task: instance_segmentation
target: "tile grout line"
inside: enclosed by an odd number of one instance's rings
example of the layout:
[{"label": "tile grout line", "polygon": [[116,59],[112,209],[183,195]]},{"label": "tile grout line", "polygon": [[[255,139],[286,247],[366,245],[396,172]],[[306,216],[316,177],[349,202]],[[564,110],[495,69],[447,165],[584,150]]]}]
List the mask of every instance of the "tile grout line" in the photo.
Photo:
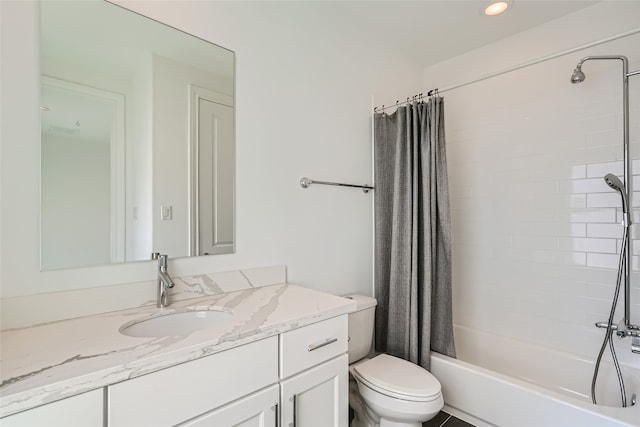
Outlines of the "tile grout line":
[{"label": "tile grout line", "polygon": [[441,427],[445,426],[446,423],[451,419],[452,415],[449,414],[449,415],[444,422],[441,423],[439,427]]}]

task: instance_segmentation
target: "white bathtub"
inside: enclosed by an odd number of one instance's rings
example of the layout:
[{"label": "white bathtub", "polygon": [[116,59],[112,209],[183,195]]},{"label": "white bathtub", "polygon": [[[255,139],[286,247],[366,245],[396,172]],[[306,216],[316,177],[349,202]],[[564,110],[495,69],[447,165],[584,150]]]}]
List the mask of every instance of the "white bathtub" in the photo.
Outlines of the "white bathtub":
[{"label": "white bathtub", "polygon": [[[442,385],[446,411],[479,426],[530,427],[581,427],[640,426],[640,403],[632,407],[622,408],[607,405],[619,405],[620,395],[616,377],[611,364],[605,362],[598,378],[597,398],[604,405],[593,405],[590,400],[590,387],[594,361],[568,354],[462,327],[455,326],[457,360],[432,352],[431,370]],[[640,370],[623,366],[627,399],[635,392],[640,400]]]}]

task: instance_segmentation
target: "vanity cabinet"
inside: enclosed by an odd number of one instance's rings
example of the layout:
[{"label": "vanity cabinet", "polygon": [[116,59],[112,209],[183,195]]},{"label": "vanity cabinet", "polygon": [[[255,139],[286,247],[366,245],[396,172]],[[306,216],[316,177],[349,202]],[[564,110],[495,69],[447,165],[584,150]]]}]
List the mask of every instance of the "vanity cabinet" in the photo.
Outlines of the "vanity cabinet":
[{"label": "vanity cabinet", "polygon": [[104,423],[104,393],[103,389],[98,389],[40,406],[36,408],[3,418],[0,421],[1,427],[33,427],[37,426],[58,427],[102,427]]},{"label": "vanity cabinet", "polygon": [[[172,426],[195,427],[348,427],[348,394],[347,315],[342,315],[277,335],[123,381],[104,388],[78,395],[3,418],[0,422],[1,427],[63,426],[68,427],[151,427]],[[144,366],[153,366],[153,361],[146,360]]]},{"label": "vanity cabinet", "polygon": [[348,423],[348,336],[347,315],[337,317],[281,334],[280,341],[281,388],[281,407],[282,427],[346,427]]}]

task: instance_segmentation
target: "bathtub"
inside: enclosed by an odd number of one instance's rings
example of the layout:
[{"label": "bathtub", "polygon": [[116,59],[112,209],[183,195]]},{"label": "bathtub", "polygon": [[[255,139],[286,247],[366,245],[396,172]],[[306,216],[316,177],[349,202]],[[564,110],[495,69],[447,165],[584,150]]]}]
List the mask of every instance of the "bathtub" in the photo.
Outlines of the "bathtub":
[{"label": "bathtub", "polygon": [[590,387],[594,361],[569,354],[459,326],[455,326],[457,360],[437,353],[431,353],[431,372],[441,382],[445,405],[444,410],[479,427],[492,426],[519,427],[578,427],[640,426],[640,370],[623,366],[626,390],[628,401],[633,393],[637,393],[639,404],[625,408],[606,405],[619,405],[619,390],[613,366],[605,362],[598,377],[597,395],[600,405],[592,405],[590,398]]}]

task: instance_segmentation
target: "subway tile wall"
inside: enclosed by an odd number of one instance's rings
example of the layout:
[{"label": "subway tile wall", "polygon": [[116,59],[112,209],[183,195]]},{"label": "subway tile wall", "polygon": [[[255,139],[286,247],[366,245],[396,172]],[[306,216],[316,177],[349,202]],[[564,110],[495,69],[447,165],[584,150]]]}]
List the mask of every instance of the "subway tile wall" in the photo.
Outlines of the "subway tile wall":
[{"label": "subway tile wall", "polygon": [[[636,35],[444,93],[445,100],[447,149],[453,228],[454,317],[456,323],[590,357],[598,353],[604,333],[592,324],[607,319],[614,290],[623,232],[620,196],[603,182],[605,173],[623,176],[622,149],[622,86],[620,61],[591,61],[582,66],[587,78],[582,84],[573,85],[568,81],[578,60],[587,55],[623,54],[629,57],[631,70],[640,69],[640,36]],[[633,169],[633,220],[637,225],[632,227],[632,311],[634,324],[640,322],[640,75],[630,78],[630,135]],[[622,363],[635,363],[629,353],[630,339],[618,343]],[[621,297],[615,321],[623,317]]]}]

